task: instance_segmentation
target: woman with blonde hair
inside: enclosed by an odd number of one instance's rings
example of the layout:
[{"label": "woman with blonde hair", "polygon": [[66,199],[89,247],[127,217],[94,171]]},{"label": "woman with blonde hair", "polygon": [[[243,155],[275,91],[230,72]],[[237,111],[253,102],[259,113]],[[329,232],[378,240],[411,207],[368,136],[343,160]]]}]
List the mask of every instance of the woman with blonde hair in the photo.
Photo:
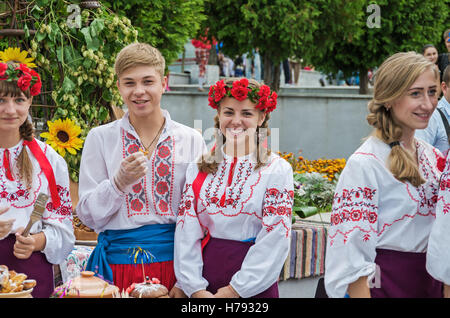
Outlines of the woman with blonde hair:
[{"label": "woman with blonde hair", "polygon": [[249,297],[267,298],[278,297],[277,280],[289,250],[293,197],[293,175],[291,165],[265,147],[269,115],[276,107],[276,93],[270,91],[269,87],[253,80],[232,78],[226,81],[221,80],[211,87],[209,93],[209,105],[218,111],[215,117],[216,145],[200,162],[189,164],[186,175],[186,181],[178,215],[175,237],[175,271],[178,282],[188,297],[216,297],[220,298]]},{"label": "woman with blonde hair", "polygon": [[442,297],[442,285],[428,274],[425,267],[428,239],[435,216],[435,211],[443,158],[439,151],[425,142],[414,138],[415,129],[425,129],[437,103],[437,88],[439,75],[432,63],[419,54],[412,52],[402,52],[393,55],[384,61],[375,75],[374,97],[369,103],[367,121],[375,130],[350,157],[339,179],[335,193],[327,245],[325,283],[327,294],[331,297],[343,297],[347,294],[351,297]]}]

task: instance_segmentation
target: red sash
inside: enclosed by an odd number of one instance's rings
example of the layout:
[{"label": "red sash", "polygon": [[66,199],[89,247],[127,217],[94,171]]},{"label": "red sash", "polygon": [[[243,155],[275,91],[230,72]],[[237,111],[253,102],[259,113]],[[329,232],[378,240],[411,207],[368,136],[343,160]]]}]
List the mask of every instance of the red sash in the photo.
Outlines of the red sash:
[{"label": "red sash", "polygon": [[[201,188],[207,176],[207,172],[202,172],[200,171],[195,179],[192,184],[194,195],[194,201],[193,203],[194,209],[197,213],[197,199],[198,199]],[[206,229],[206,234],[204,238],[202,240],[201,247],[202,251],[210,239],[210,234],[208,229]]]},{"label": "red sash", "polygon": [[44,153],[35,139],[34,137],[31,141],[24,140],[23,144],[28,147],[38,162],[48,181],[49,187],[53,205],[54,208],[59,208],[61,204],[60,198],[58,193],[57,188],[56,182],[53,170],[51,165]]},{"label": "red sash", "polygon": [[9,150],[7,149],[5,149],[3,159],[3,164],[5,169],[6,175],[6,176],[10,181],[14,181],[14,178],[11,171],[9,159]]}]

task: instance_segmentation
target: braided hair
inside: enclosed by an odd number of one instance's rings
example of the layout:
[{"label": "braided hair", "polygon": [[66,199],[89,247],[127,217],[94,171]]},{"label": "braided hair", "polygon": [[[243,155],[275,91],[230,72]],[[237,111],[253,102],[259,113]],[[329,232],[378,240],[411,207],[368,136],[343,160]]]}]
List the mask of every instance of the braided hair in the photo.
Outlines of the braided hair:
[{"label": "braided hair", "polygon": [[428,70],[433,70],[437,81],[439,76],[434,67],[433,63],[429,61],[419,54],[414,52],[401,52],[393,55],[384,61],[377,71],[375,75],[374,95],[372,99],[368,104],[368,109],[367,122],[375,128],[373,134],[387,144],[391,144],[391,150],[388,157],[389,169],[396,179],[403,182],[408,181],[413,185],[417,187],[425,182],[413,157],[399,143],[403,134],[402,128],[396,121],[392,113],[390,105],[404,95],[421,74]]}]

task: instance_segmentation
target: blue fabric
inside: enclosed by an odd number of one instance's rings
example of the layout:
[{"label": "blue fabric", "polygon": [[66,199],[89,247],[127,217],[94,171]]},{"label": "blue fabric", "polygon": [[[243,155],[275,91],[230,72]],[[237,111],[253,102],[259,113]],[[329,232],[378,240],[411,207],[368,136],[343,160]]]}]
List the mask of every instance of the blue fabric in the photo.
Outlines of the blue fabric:
[{"label": "blue fabric", "polygon": [[112,270],[109,264],[134,264],[162,262],[173,260],[174,250],[174,241],[175,223],[170,224],[156,224],[146,225],[135,229],[125,230],[107,230],[99,234],[97,245],[91,254],[87,263],[86,270],[95,272],[97,276],[109,282],[113,282],[113,275]]},{"label": "blue fabric", "polygon": [[255,243],[256,239],[256,237],[251,237],[253,238],[249,238],[247,239],[241,241],[243,242],[250,242]]}]

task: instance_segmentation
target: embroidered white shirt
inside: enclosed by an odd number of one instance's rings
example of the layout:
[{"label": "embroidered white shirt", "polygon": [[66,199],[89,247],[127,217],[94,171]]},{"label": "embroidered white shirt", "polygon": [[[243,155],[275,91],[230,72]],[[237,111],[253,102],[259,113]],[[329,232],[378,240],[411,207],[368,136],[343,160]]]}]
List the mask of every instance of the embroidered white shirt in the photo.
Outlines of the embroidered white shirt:
[{"label": "embroidered white shirt", "polygon": [[18,169],[17,165],[18,157],[23,148],[23,139],[15,146],[7,149],[9,152],[9,165],[14,173],[14,181],[9,180],[6,175],[5,164],[3,161],[6,149],[0,148],[0,199],[3,204],[10,204],[10,209],[4,214],[0,215],[0,220],[15,219],[11,232],[12,233],[16,232],[19,227],[26,227],[30,219],[36,199],[41,192],[49,196],[41,221],[36,222],[31,228],[30,233],[34,234],[42,231],[45,235],[46,239],[46,245],[43,251],[48,261],[53,264],[59,264],[67,257],[72,250],[75,242],[72,219],[72,204],[69,191],[69,178],[67,165],[64,159],[52,148],[48,145],[38,140],[37,141],[51,165],[53,170],[61,202],[61,206],[55,209],[52,202],[47,179],[39,164],[29,149],[25,147],[33,166],[33,175],[32,188],[28,190],[26,184],[17,177],[18,173]]},{"label": "embroidered white shirt", "polygon": [[449,246],[450,242],[450,174],[450,157],[447,156],[445,168],[442,174],[441,179],[437,205],[436,208],[436,219],[431,230],[427,252],[427,262],[426,264],[428,272],[436,279],[450,286],[450,250]]},{"label": "embroidered white shirt", "polygon": [[138,135],[129,121],[128,112],[120,119],[108,124],[93,128],[86,138],[83,150],[80,168],[79,193],[79,201],[76,210],[81,221],[87,226],[98,232],[110,229],[131,229],[150,224],[160,224],[175,223],[182,190],[184,185],[186,168],[190,162],[194,162],[206,148],[200,132],[171,120],[168,111],[162,110],[166,120],[165,126],[159,138],[156,148],[148,162],[148,173],[124,193],[118,190],[112,180],[118,170],[122,160],[143,147]]},{"label": "embroidered white shirt", "polygon": [[192,188],[192,184],[198,173],[197,163],[191,164],[188,169],[175,234],[175,250],[174,267],[178,282],[188,296],[197,291],[206,289],[208,282],[202,276],[203,261],[200,243],[204,235],[204,230],[208,229],[211,237],[239,241],[256,238],[255,244],[250,248],[239,271],[234,274],[230,283],[241,297],[250,297],[259,294],[276,282],[288,253],[290,242],[290,235],[293,199],[293,172],[289,163],[275,154],[271,155],[266,165],[254,171],[256,162],[251,155],[235,158],[223,154],[224,158],[216,173],[207,175],[200,192],[196,212],[193,205],[194,194]]},{"label": "embroidered white shirt", "polygon": [[344,297],[349,284],[364,276],[372,277],[375,273],[376,267],[375,260],[377,248],[408,252],[426,252],[431,227],[435,219],[435,208],[438,195],[440,172],[437,167],[438,158],[442,156],[439,151],[424,141],[415,139],[418,151],[419,171],[426,180],[426,183],[416,188],[408,182],[401,182],[394,178],[388,167],[387,163],[390,147],[376,137],[370,136],[349,159],[340,177],[336,188],[331,215],[331,225],[329,229],[326,254],[325,285],[328,296],[333,297]]}]

